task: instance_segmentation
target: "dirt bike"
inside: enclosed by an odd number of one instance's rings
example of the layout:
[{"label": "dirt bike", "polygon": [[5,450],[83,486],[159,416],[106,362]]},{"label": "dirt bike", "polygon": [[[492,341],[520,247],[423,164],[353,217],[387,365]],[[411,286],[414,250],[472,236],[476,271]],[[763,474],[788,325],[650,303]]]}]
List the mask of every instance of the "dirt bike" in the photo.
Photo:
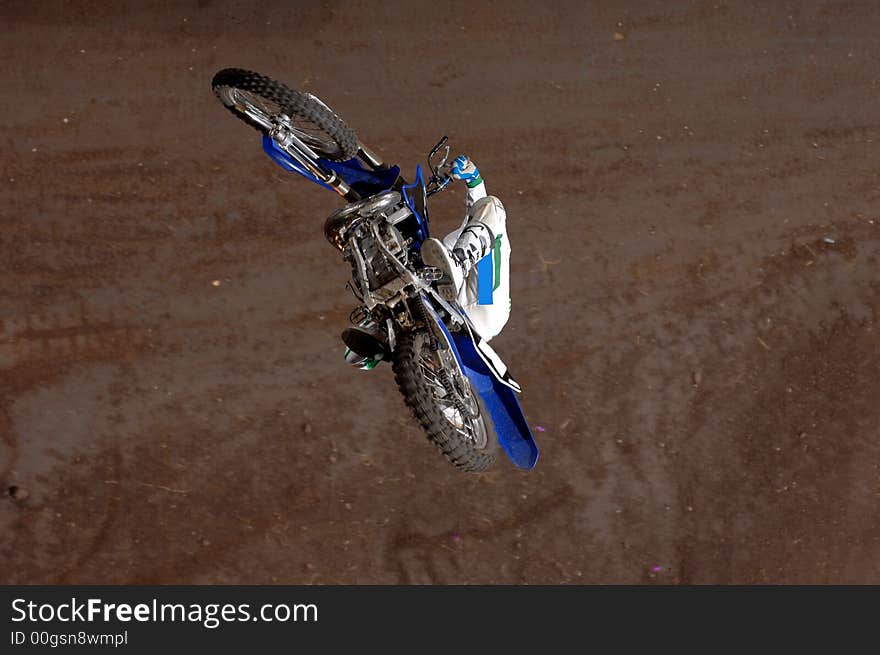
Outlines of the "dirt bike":
[{"label": "dirt bike", "polygon": [[[495,461],[499,446],[519,468],[532,469],[538,459],[538,449],[515,394],[522,391],[500,358],[480,336],[459,303],[445,299],[437,289],[440,272],[423,264],[419,247],[429,235],[428,198],[446,188],[452,180],[447,163],[450,149],[445,135],[427,155],[431,176],[426,182],[421,165],[416,166],[414,181],[408,184],[397,165],[387,165],[321,100],[309,93],[294,90],[268,77],[242,69],[223,69],[214,76],[211,87],[224,106],[238,118],[262,133],[263,150],[280,166],[340,195],[348,203],[327,218],[323,233],[351,267],[353,277],[349,285],[359,304],[349,318],[356,325],[368,321],[386,331],[393,373],[401,394],[429,438],[454,465],[466,471],[483,471]],[[492,270],[491,252],[477,265],[478,277],[486,264]]]}]

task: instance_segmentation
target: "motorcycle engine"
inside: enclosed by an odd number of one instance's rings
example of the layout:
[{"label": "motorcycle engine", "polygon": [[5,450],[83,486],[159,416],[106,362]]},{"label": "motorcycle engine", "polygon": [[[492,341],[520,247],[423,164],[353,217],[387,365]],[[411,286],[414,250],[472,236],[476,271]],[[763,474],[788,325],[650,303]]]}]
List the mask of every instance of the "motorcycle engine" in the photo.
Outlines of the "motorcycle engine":
[{"label": "motorcycle engine", "polygon": [[360,244],[367,266],[367,271],[369,286],[370,290],[375,290],[384,286],[392,280],[397,277],[397,273],[393,266],[386,256],[379,248],[374,237],[371,236],[364,239]]},{"label": "motorcycle engine", "polygon": [[[375,291],[382,288],[399,277],[398,271],[383,250],[379,247],[376,236],[366,223],[358,227],[354,232],[353,237],[349,243],[350,247],[359,249],[365,268],[367,287],[369,291]],[[385,246],[394,256],[403,261],[405,251],[403,238],[396,228],[383,220],[379,221],[377,231]],[[361,287],[361,277],[356,256],[350,256],[350,262],[353,273],[353,278]],[[364,289],[358,289],[362,294]]]}]

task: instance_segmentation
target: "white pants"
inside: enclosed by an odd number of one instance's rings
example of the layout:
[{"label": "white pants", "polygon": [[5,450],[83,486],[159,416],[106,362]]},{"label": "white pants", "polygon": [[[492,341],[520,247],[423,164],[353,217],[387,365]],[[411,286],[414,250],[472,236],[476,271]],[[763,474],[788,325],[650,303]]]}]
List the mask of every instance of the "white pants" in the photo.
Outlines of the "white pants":
[{"label": "white pants", "polygon": [[476,266],[471,269],[458,295],[458,301],[472,321],[481,337],[487,341],[499,334],[509,319],[511,309],[510,288],[509,284],[511,247],[506,229],[506,212],[501,202],[495,196],[486,196],[473,203],[462,226],[448,235],[443,240],[444,245],[451,250],[462,245],[460,241],[473,238],[471,231],[465,232],[466,228],[476,222],[481,223],[488,227],[494,237],[494,243],[491,249],[492,264],[491,271],[491,279],[482,282],[492,287],[491,304],[480,304],[478,296],[479,275]]}]

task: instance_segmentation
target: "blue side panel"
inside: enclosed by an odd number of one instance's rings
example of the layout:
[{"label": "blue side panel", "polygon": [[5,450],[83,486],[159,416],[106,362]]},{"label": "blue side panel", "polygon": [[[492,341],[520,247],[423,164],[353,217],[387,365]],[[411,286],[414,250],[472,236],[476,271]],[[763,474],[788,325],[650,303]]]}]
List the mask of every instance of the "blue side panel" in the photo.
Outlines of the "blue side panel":
[{"label": "blue side panel", "polygon": [[262,141],[263,148],[267,155],[277,164],[288,171],[296,172],[310,181],[330,190],[333,190],[316,178],[288,154],[279,147],[276,142],[267,135],[263,134]]},{"label": "blue side panel", "polygon": [[384,170],[375,171],[365,168],[357,157],[343,162],[338,162],[322,159],[317,160],[321,167],[335,172],[363,198],[368,197],[389,189],[393,186],[399,175],[400,169],[396,165]]},{"label": "blue side panel", "polygon": [[490,252],[480,260],[477,263],[478,305],[493,305],[494,271],[493,253],[490,249]]},{"label": "blue side panel", "polygon": [[[319,158],[316,163],[327,172],[333,171],[362,197],[368,197],[391,188],[399,176],[400,169],[396,166],[377,171],[366,169],[356,157],[344,162],[335,162]],[[332,189],[324,184],[304,168],[272,139],[267,135],[263,135],[262,141],[263,149],[272,160],[287,171],[295,172],[327,189]]]},{"label": "blue side panel", "polygon": [[479,393],[490,415],[501,446],[513,463],[520,468],[529,469],[534,467],[538,459],[539,451],[514,391],[497,380],[480,357],[470,337],[461,333],[456,333],[452,338],[464,364],[465,372]]}]

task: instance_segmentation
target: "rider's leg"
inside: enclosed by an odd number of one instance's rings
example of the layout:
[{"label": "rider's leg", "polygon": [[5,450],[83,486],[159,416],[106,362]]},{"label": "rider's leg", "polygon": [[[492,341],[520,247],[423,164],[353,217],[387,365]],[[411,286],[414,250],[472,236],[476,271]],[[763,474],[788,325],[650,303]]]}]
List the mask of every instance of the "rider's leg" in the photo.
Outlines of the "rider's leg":
[{"label": "rider's leg", "polygon": [[[506,213],[500,201],[495,196],[487,196],[474,203],[470,209],[467,220],[463,226],[446,237],[442,242],[436,239],[429,239],[422,245],[422,258],[425,264],[439,269],[445,275],[437,287],[448,299],[456,298],[471,318],[481,336],[487,341],[499,333],[508,320],[510,312],[509,277],[510,246],[506,228]],[[492,303],[483,305],[478,302],[478,273],[476,264],[491,251],[493,255],[492,279],[486,282],[492,285]]]},{"label": "rider's leg", "polygon": [[[467,219],[462,227],[447,235],[442,242],[436,239],[429,239],[422,245],[422,257],[425,264],[439,269],[446,274],[449,292],[465,310],[482,338],[488,341],[499,333],[508,321],[511,309],[509,277],[511,248],[506,228],[506,213],[501,202],[495,196],[486,196],[476,201],[470,208]],[[345,329],[343,339],[347,346],[345,358],[350,364],[362,368],[373,368],[380,360],[388,358],[387,336],[371,322]],[[478,304],[478,274],[476,263],[492,251],[492,304]]]},{"label": "rider's leg", "polygon": [[442,241],[434,238],[428,239],[422,244],[421,253],[423,262],[428,266],[439,269],[444,275],[438,283],[438,289],[447,300],[456,299],[466,279],[479,260],[492,250],[495,240],[494,231],[485,220],[492,220],[496,211],[495,206],[503,208],[497,198],[487,196],[473,204],[462,227],[450,234]]},{"label": "rider's leg", "polygon": [[[470,318],[481,337],[487,341],[499,334],[509,319],[511,310],[510,287],[510,261],[511,247],[506,228],[506,213],[500,201],[491,195],[474,203],[470,213],[472,219],[486,225],[495,237],[492,246],[492,304],[478,304],[478,272],[475,266],[469,271],[465,283],[459,291],[458,300]],[[467,238],[467,227],[456,241]]]}]

